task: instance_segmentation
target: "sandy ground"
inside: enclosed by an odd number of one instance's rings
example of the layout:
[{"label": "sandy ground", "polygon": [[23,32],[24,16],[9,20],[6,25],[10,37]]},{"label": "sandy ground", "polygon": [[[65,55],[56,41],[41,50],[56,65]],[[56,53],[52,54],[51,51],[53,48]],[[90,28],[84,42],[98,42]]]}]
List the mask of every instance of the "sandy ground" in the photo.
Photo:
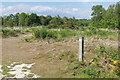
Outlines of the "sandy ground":
[{"label": "sandy ground", "polygon": [[29,76],[29,75],[33,75],[31,76],[30,77],[33,78],[39,78],[41,77],[33,73],[32,74],[30,68],[36,63],[28,64],[23,64],[25,63],[20,64],[19,62],[14,62],[9,66],[6,67],[10,70],[6,73],[9,73],[10,74],[14,76],[12,77],[13,76],[9,77],[7,75],[7,74],[6,75],[1,73],[4,71],[1,69],[2,66],[0,65],[0,77],[1,79],[5,77],[7,78],[29,78]]},{"label": "sandy ground", "polygon": [[[24,64],[24,63],[17,65],[15,65],[17,63],[15,62],[9,66],[7,67],[10,68],[11,68],[9,72],[8,73],[15,75],[13,78],[21,78],[28,77],[29,74],[32,74],[33,75],[32,78],[37,78],[41,76],[38,76],[33,73],[31,73],[31,70],[27,70],[30,69],[32,66],[33,65],[36,63],[28,64]],[[24,69],[24,67],[28,68],[28,69]],[[14,65],[16,66],[12,67]]]},{"label": "sandy ground", "polygon": [[[59,60],[57,57],[61,54],[67,51],[73,52],[74,54],[78,55],[79,51],[79,45],[78,40],[72,39],[71,39],[67,41],[56,42],[51,40],[50,41],[46,40],[41,40],[37,42],[37,40],[30,42],[25,42],[21,40],[25,38],[25,37],[29,37],[33,35],[31,34],[25,34],[17,37],[13,37],[7,38],[2,39],[2,61],[3,65],[10,65],[14,62],[18,62],[28,64],[36,63],[31,67],[31,73],[33,73],[43,78],[53,78],[51,77],[61,78],[66,77],[64,78],[71,77],[69,74],[64,74],[65,68],[69,63],[66,61]],[[93,56],[89,58],[95,57],[92,55],[98,47],[98,45],[96,44],[102,43],[107,46],[111,46],[117,48],[118,46],[118,42],[116,41],[111,41],[100,39],[98,40],[88,39],[86,40],[85,41],[85,55],[86,57]],[[22,75],[21,77],[23,77]]]}]

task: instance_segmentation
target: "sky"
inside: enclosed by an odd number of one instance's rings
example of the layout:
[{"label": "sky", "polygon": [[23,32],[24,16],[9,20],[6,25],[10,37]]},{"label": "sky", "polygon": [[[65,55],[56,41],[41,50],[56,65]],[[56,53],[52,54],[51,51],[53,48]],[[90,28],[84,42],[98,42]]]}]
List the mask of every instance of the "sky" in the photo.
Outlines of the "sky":
[{"label": "sky", "polygon": [[76,0],[73,2],[72,2],[73,0],[68,0],[70,1],[66,0],[63,1],[61,0],[62,1],[58,0],[59,1],[55,0],[57,1],[51,0],[52,1],[48,0],[28,0],[30,1],[26,0],[27,1],[23,0],[25,1],[21,0],[4,0],[3,2],[2,0],[0,11],[3,13],[1,14],[0,15],[1,16],[6,16],[10,14],[14,14],[19,12],[19,13],[23,12],[31,14],[32,13],[36,13],[38,15],[43,15],[45,16],[50,15],[54,17],[54,16],[61,15],[59,16],[63,17],[65,16],[70,18],[74,17],[78,19],[90,19],[91,17],[92,10],[91,9],[93,5],[103,5],[104,8],[107,9],[109,5],[115,4],[119,1],[115,0],[117,1],[113,0],[115,1],[110,0],[107,2],[105,2],[97,0],[99,2],[94,1],[96,2],[92,2],[95,0],[89,1],[91,0],[83,0],[85,1],[80,0]]}]

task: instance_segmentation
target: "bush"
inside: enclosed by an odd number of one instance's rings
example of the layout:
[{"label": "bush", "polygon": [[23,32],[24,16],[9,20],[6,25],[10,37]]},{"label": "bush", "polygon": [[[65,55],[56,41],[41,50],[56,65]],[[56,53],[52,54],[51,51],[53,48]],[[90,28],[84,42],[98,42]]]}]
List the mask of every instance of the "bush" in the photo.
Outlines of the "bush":
[{"label": "bush", "polygon": [[63,30],[59,31],[60,36],[63,37],[69,37],[75,35],[72,31],[68,30]]},{"label": "bush", "polygon": [[47,36],[47,30],[45,29],[41,29],[40,32],[40,38],[45,39]]},{"label": "bush", "polygon": [[49,24],[51,25],[45,26],[50,29],[53,28],[57,28],[58,26],[54,24]]},{"label": "bush", "polygon": [[35,39],[36,38],[38,38],[45,39],[47,35],[47,30],[46,29],[42,29],[40,30],[34,29],[33,31]]},{"label": "bush", "polygon": [[26,36],[25,40],[26,42],[30,42],[31,38],[27,38]]},{"label": "bush", "polygon": [[2,37],[6,37],[10,36],[14,37],[18,36],[18,33],[21,33],[21,30],[14,30],[6,29],[2,29],[2,34],[3,32]]},{"label": "bush", "polygon": [[56,31],[52,30],[40,29],[42,30],[38,29],[34,29],[32,30],[35,38],[46,39],[44,38],[48,39],[52,39],[50,38],[57,40],[61,40],[67,37],[70,37],[76,34],[72,31],[68,30],[64,30]]},{"label": "bush", "polygon": [[50,38],[57,39],[58,35],[57,37],[57,32],[55,31],[51,31],[51,30],[47,32],[47,38],[50,39]]}]

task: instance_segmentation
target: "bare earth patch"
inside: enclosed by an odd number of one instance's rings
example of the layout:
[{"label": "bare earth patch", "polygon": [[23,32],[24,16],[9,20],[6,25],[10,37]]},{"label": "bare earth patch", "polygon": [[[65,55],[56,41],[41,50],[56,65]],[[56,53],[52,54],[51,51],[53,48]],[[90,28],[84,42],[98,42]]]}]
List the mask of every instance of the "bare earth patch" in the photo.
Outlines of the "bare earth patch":
[{"label": "bare earth patch", "polygon": [[[19,62],[17,63],[17,62],[13,62],[10,66],[7,66],[7,67],[9,69],[8,72],[6,72],[6,73],[4,72],[4,70],[0,69],[1,70],[1,73],[0,74],[2,74],[0,75],[1,78],[4,78],[5,77],[5,78],[27,78],[27,77],[30,77],[30,78],[39,78],[40,76],[35,75],[34,73],[31,73],[31,70],[30,69],[32,67],[32,65],[34,65],[35,63],[32,63],[32,64],[24,64],[24,63],[20,64]],[[31,76],[29,76],[30,74]],[[4,68],[4,67],[3,67]],[[5,73],[5,74],[4,74]]]},{"label": "bare earth patch", "polygon": [[[3,65],[11,65],[11,63],[16,62],[30,64],[35,63],[31,68],[31,72],[36,74],[43,78],[63,78],[72,77],[69,74],[65,73],[64,74],[65,68],[69,63],[67,61],[61,60],[58,59],[58,56],[63,53],[69,51],[73,53],[74,54],[78,55],[79,47],[79,45],[78,40],[73,40],[71,39],[67,41],[64,41],[56,42],[52,40],[41,40],[37,42],[37,40],[36,40],[32,42],[19,42],[26,37],[28,37],[32,36],[31,34],[27,34],[25,35],[21,35],[17,37],[12,37],[3,39],[2,51],[3,60],[2,58]],[[99,39],[100,40],[86,39],[85,42],[85,57],[91,57],[85,61],[87,61],[91,60],[94,55],[95,50],[98,48],[98,44],[100,43],[104,43],[104,45],[109,46],[115,47],[116,49],[117,43],[118,45],[117,41],[110,41]],[[24,64],[14,67],[14,68],[16,71],[19,66],[25,65],[26,64]],[[16,77],[23,77],[23,75],[19,76],[16,75]],[[15,71],[9,73],[13,74],[15,73]],[[30,75],[28,76],[32,76],[34,75]],[[25,71],[24,69],[23,71]]]}]

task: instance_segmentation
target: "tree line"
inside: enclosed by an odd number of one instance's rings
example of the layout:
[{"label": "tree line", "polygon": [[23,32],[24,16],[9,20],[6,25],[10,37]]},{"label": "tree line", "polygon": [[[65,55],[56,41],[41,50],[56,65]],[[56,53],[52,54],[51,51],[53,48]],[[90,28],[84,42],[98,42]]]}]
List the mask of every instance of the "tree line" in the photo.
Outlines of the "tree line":
[{"label": "tree line", "polygon": [[4,16],[2,17],[1,15],[2,21],[2,25],[5,26],[11,26],[9,27],[16,26],[42,26],[40,25],[45,26],[49,28],[66,28],[77,29],[89,26],[89,27],[96,28],[119,28],[119,24],[120,16],[119,18],[120,12],[120,7],[119,9],[120,3],[119,1],[118,3],[111,5],[110,4],[107,10],[104,9],[102,5],[97,5],[92,7],[92,15],[91,13],[92,18],[90,19],[75,19],[75,17],[71,18],[64,17],[62,18],[58,15],[54,17],[50,16],[51,15],[45,16],[41,15],[39,16],[35,13],[30,14],[22,12],[23,13],[16,13],[15,15],[11,14],[8,16]]},{"label": "tree line", "polygon": [[103,28],[112,28],[116,29],[114,28],[119,28],[120,18],[119,14],[120,16],[120,2],[115,3],[117,4],[109,5],[109,6],[107,10],[104,9],[102,5],[97,5],[92,7],[93,12],[92,12],[91,16],[93,16],[91,19],[91,25],[92,27]]}]

